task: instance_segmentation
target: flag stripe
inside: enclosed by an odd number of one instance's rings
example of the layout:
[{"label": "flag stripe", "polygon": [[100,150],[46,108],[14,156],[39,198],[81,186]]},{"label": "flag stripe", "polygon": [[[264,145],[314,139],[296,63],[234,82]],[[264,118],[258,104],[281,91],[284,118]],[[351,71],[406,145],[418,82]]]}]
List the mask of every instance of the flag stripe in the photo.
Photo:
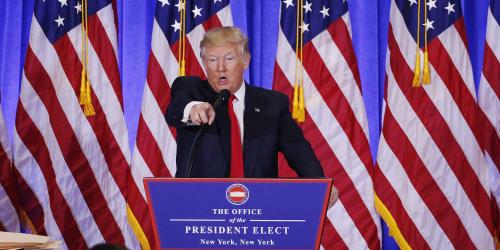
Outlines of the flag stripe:
[{"label": "flag stripe", "polygon": [[[29,44],[22,83],[20,101],[20,112],[25,112],[24,116],[16,121],[16,131],[37,131],[39,136],[28,141],[25,135],[20,134],[15,137],[15,153],[16,165],[22,178],[31,178],[25,182],[31,188],[42,210],[42,221],[38,216],[33,227],[40,228],[42,222],[49,237],[65,241],[63,248],[84,249],[102,242],[124,245],[134,250],[139,247],[135,238],[130,235],[131,229],[127,221],[127,193],[139,193],[137,189],[127,187],[130,175],[129,160],[130,154],[127,135],[127,129],[123,113],[123,104],[117,58],[117,45],[116,18],[111,1],[102,0],[89,3],[88,30],[82,34],[83,28],[80,22],[82,13],[81,8],[55,2],[36,2],[31,25]],[[82,73],[87,77],[89,83],[91,104],[97,114],[90,116],[85,115],[79,102]],[[53,201],[63,201],[66,210],[55,213],[54,207],[60,205]],[[84,52],[88,62],[85,66],[87,72],[82,72],[81,60]],[[38,155],[43,151],[37,151],[34,147],[39,143],[49,155]],[[88,48],[82,51],[83,39],[89,39]],[[70,237],[77,231],[81,239],[76,241]],[[67,225],[63,223],[70,218],[73,222]],[[26,210],[28,218],[32,211]],[[58,200],[54,200],[54,191]],[[38,178],[30,179],[38,174]]]},{"label": "flag stripe", "polygon": [[348,247],[343,241],[340,237],[338,232],[333,226],[330,220],[325,220],[323,230],[321,244],[324,249],[349,249]]},{"label": "flag stripe", "polygon": [[[355,54],[352,44],[353,44],[348,26],[345,22],[346,18],[348,20],[347,15],[349,14],[344,14],[342,19],[340,18],[329,26],[327,29],[335,44],[339,51],[342,53],[343,57],[337,60],[343,60],[345,59],[348,65],[347,69],[351,71],[357,85],[357,89],[361,90],[361,84],[359,72],[357,65]],[[323,57],[321,58],[327,59],[327,57]],[[333,77],[337,77],[335,74]]]},{"label": "flag stripe", "polygon": [[438,183],[435,182],[431,174],[418,155],[418,152],[414,149],[410,140],[400,126],[396,122],[396,118],[392,116],[391,109],[386,109],[384,116],[384,136],[388,145],[401,164],[408,176],[408,179],[419,194],[436,220],[447,235],[455,248],[465,247],[466,250],[474,247],[472,242],[458,216],[441,190]]},{"label": "flag stripe", "polygon": [[[23,78],[23,86],[21,91],[20,100],[23,104],[25,111],[31,120],[24,124],[20,122],[15,125],[28,127],[35,126],[42,136],[44,141],[37,142],[53,149],[49,151],[50,155],[48,159],[44,156],[43,161],[44,166],[51,174],[47,177],[56,177],[47,183],[48,178],[45,181],[41,179],[37,180],[45,185],[58,185],[60,188],[63,182],[65,189],[57,189],[62,193],[72,212],[74,218],[78,225],[83,225],[90,230],[98,232],[92,235],[86,234],[82,234],[88,244],[93,241],[104,241],[93,218],[88,208],[84,203],[84,198],[80,192],[74,178],[70,173],[69,167],[66,164],[63,153],[60,149],[54,130],[48,126],[44,126],[44,124],[49,124],[50,120],[48,112],[40,98],[32,87],[25,75]],[[17,155],[18,161],[17,165],[23,168],[31,167],[25,163],[27,159],[35,158],[39,157],[24,154],[20,150]],[[42,194],[37,194],[38,200],[43,199],[51,193],[44,191],[48,188],[42,188]],[[24,66],[28,68],[39,62],[32,59],[30,54],[26,57],[32,60]],[[43,82],[46,78],[45,71],[38,75],[37,81]],[[44,203],[44,209],[48,209],[52,205],[46,199]],[[35,187],[36,189],[40,188],[38,183],[30,180],[30,185]],[[32,147],[33,142],[29,143],[23,142],[27,148]],[[26,178],[32,178],[33,172],[28,175],[22,175]],[[60,236],[59,231],[64,231],[64,228],[60,228],[56,236]],[[58,163],[50,165],[50,161]],[[25,69],[25,73],[30,72],[30,70]],[[33,166],[34,169],[41,166]],[[45,222],[50,223],[50,219]],[[52,230],[48,226],[47,229]],[[47,217],[47,210],[45,214]]]},{"label": "flag stripe", "polygon": [[[358,85],[359,76],[356,76],[357,68],[353,69],[349,68],[355,66],[355,58],[354,54],[351,54],[352,59],[344,58],[349,53],[354,53],[351,44],[347,44],[351,40],[337,38],[332,36],[332,32],[336,33],[344,33],[348,35],[348,31],[336,31],[340,28],[330,28],[340,26],[340,23],[336,23],[328,28],[329,32],[322,32],[317,37],[312,40],[313,44],[325,65],[329,71],[331,76],[335,81],[339,89],[342,93],[346,101],[351,109],[357,123],[362,129],[366,137],[368,137],[368,129],[364,104],[360,88],[352,85],[354,84]],[[337,46],[328,46],[332,43],[339,45]],[[371,157],[369,156],[368,162],[371,164]],[[354,65],[351,61],[354,60]]]},{"label": "flag stripe", "polygon": [[[460,58],[447,51],[466,51],[466,48],[451,41],[455,41],[459,38],[453,32],[458,32],[454,25],[452,26],[439,37],[433,40],[429,45],[429,61],[431,62],[432,82],[436,82],[440,84],[431,85],[431,88],[424,88],[427,92],[434,105],[439,109],[441,115],[448,123],[443,125],[450,128],[451,133],[455,136],[455,140],[460,140],[459,146],[463,148],[464,157],[472,155],[476,158],[468,160],[473,162],[478,160],[480,148],[471,138],[482,138],[479,134],[477,126],[470,127],[463,120],[470,124],[476,120],[476,115],[481,115],[481,112],[470,112],[471,108],[476,106],[475,100],[474,85],[464,83],[464,79],[472,83],[472,76],[469,70],[464,70],[463,77],[457,69],[447,69],[448,66],[459,66],[463,68],[470,68],[470,65],[464,64]],[[398,44],[402,54],[406,55],[400,63],[406,62],[407,65],[413,65],[415,58],[414,48],[408,48],[408,43],[403,43],[402,45]],[[408,35],[403,26],[391,26],[391,30],[399,41],[408,41],[413,38]],[[391,15],[391,22],[394,23],[402,22],[403,17],[399,11],[393,11]],[[484,172],[478,172],[476,167],[473,169],[480,179],[485,188]],[[460,100],[463,91],[465,105],[460,105]],[[445,46],[440,42],[444,40],[452,40]],[[439,68],[437,77],[435,73],[434,65]],[[441,61],[434,60],[436,57],[440,57]],[[448,70],[452,76],[447,76]],[[460,18],[457,22],[464,22]],[[452,60],[450,54],[454,55]],[[449,103],[454,106],[447,105]],[[480,145],[484,144],[480,141]]]},{"label": "flag stripe", "polygon": [[[353,148],[362,162],[367,171],[371,171],[371,157],[367,148],[368,142],[363,131],[357,122],[355,117],[351,109],[346,109],[349,105],[345,97],[339,89],[337,84],[328,72],[322,60],[315,59],[320,57],[312,46],[311,42],[304,47],[304,54],[310,55],[304,58],[304,65],[308,74],[311,78],[311,83],[315,85],[322,98],[336,119],[348,138],[358,138],[350,142]],[[377,228],[372,220],[366,220],[371,215],[365,206],[355,206],[363,203],[362,197],[358,194],[360,189],[356,187],[347,173],[345,167],[338,167],[334,172],[332,176],[337,180],[338,188],[344,190],[345,197],[349,197],[352,202],[345,205],[349,215],[354,221],[354,223],[361,232],[364,237],[373,236],[372,230]],[[320,140],[317,138],[325,138],[318,133],[318,135],[309,137],[310,140]],[[372,242],[378,244],[373,239],[365,238],[366,242]],[[330,157],[337,159],[332,151]],[[339,162],[333,166],[341,166],[343,165]],[[363,227],[366,222],[370,226]],[[323,145],[328,145],[326,139]],[[372,244],[371,249],[376,246]],[[313,72],[316,70],[320,72]]]},{"label": "flag stripe", "polygon": [[[61,240],[63,243],[63,247],[67,248],[67,244],[64,242],[64,238],[61,233],[58,226],[59,224],[53,214],[53,209],[51,205],[51,196],[49,196],[49,191],[52,190],[52,186],[49,188],[45,180],[45,175],[36,158],[33,157],[29,148],[24,143],[18,132],[22,130],[25,131],[30,129],[17,129],[14,134],[14,152],[16,156],[15,159],[16,166],[23,166],[18,168],[20,177],[25,180],[27,185],[31,186],[35,196],[40,205],[40,210],[35,212],[40,212],[42,217],[42,225],[35,225],[31,227],[37,229],[41,227],[46,230],[46,235],[50,235],[53,239]],[[30,161],[29,167],[27,167],[21,163]],[[23,123],[34,124],[32,121],[22,121]],[[44,152],[45,148],[37,152]],[[36,127],[32,129],[39,130]],[[53,171],[50,173],[58,173]],[[61,214],[60,216],[65,216]]]},{"label": "flag stripe", "polygon": [[[403,205],[399,195],[396,192],[395,188],[393,188],[392,183],[388,180],[391,176],[387,176],[380,174],[376,176],[374,183],[377,193],[377,195],[389,209],[391,211],[399,211],[396,213],[391,213],[391,216],[398,222],[403,222],[397,224],[398,228],[404,233],[405,239],[410,245],[416,249],[430,249],[430,247],[426,241],[427,239],[423,237],[418,227],[417,227],[407,211],[407,207]],[[381,140],[379,145],[384,145],[383,136],[382,135]],[[380,168],[382,166],[377,165],[376,168]],[[379,210],[383,217],[384,214]],[[387,173],[391,173],[389,170]],[[400,177],[398,175],[398,180]],[[386,221],[388,220],[384,218]]]},{"label": "flag stripe", "polygon": [[[100,62],[99,65],[104,68],[105,74],[98,74],[98,76],[105,77],[109,80],[113,88],[114,92],[114,97],[119,99],[120,106],[123,110],[123,104],[121,86],[117,62],[114,48],[109,38],[109,36],[103,26],[102,20],[100,19],[98,15],[93,15],[88,18],[90,30],[91,32],[88,33],[88,37],[93,49],[95,50],[95,56],[90,57],[92,61],[98,58]],[[107,7],[99,11],[100,12],[107,8],[112,8],[109,4]],[[91,76],[97,76],[97,74],[91,74]],[[73,31],[77,31],[75,28]],[[107,92],[111,95],[111,93]]]},{"label": "flag stripe", "polygon": [[[352,218],[355,223],[354,225],[342,225],[343,227],[354,226],[359,230],[367,242],[372,242],[371,249],[375,249],[378,239],[368,238],[370,236],[376,236],[376,227],[373,221],[366,219],[371,216],[367,208],[363,205],[363,201],[354,184],[346,171],[330,147],[325,147],[328,143],[321,131],[309,117],[301,126],[303,129],[305,137],[311,142],[314,150],[324,169],[325,175],[334,177],[336,187],[343,192],[339,192],[339,200],[343,203],[346,208],[347,214]],[[290,96],[293,91],[290,83],[286,84],[287,80],[280,67],[275,67],[275,89]]]},{"label": "flag stripe", "polygon": [[[116,61],[112,60],[115,55],[108,54],[106,58],[112,57],[109,59],[98,59],[102,49],[98,49],[102,42],[98,42],[98,48],[89,44],[88,50],[90,59],[89,65],[92,100],[98,106],[99,110],[96,114],[100,119],[88,119],[90,123],[94,120],[102,121],[108,131],[98,136],[98,140],[102,135],[104,140],[113,140],[113,147],[119,146],[116,156],[121,159],[114,159],[121,164],[114,163],[115,166],[120,166],[125,169],[129,169],[128,160],[130,153],[128,146],[128,140],[126,135],[127,129],[123,113],[121,89]],[[81,76],[81,63],[77,61],[73,61],[79,68],[63,66],[68,77],[74,89],[75,93],[79,93]],[[81,32],[75,29],[67,33],[75,50],[81,47]],[[105,34],[98,34],[97,38],[88,37],[91,40],[107,40]],[[121,178],[121,182],[117,180],[117,184],[121,187],[126,184]],[[115,156],[115,154],[105,154],[105,158]],[[112,50],[109,46],[104,46],[106,51]],[[115,65],[107,69],[104,65]],[[106,144],[101,144],[101,148],[105,149]],[[81,57],[77,53],[74,58]],[[99,131],[94,125],[94,131]],[[104,8],[104,10],[109,10],[109,8]],[[111,165],[108,160],[108,165]],[[116,72],[114,74],[113,68]]]},{"label": "flag stripe", "polygon": [[[482,185],[473,170],[472,166],[470,166],[460,146],[456,141],[455,137],[451,133],[447,124],[444,120],[439,111],[435,110],[435,106],[426,94],[418,89],[412,89],[410,83],[405,83],[404,79],[411,79],[413,75],[412,71],[404,61],[404,59],[397,48],[398,46],[393,35],[390,26],[389,40],[391,63],[391,68],[395,75],[396,82],[424,125],[441,152],[444,159],[446,159],[451,169],[454,173],[465,192],[470,197],[472,201],[476,201],[475,195],[480,200],[489,199],[487,193],[482,189],[476,189],[477,185]],[[488,228],[491,229],[487,222],[488,214],[481,202],[474,202],[473,205]],[[431,116],[425,115],[432,111],[435,115]]]},{"label": "flag stripe", "polygon": [[[205,74],[203,69],[199,63],[201,63],[201,59],[198,59],[198,57],[199,53],[196,53],[195,50],[196,47],[191,46],[191,40],[195,38],[189,38],[191,37],[191,33],[187,35],[190,41],[190,42],[186,43],[186,49],[185,47],[186,55],[185,53],[186,69],[186,75],[195,76],[202,76],[203,79],[205,75]],[[173,47],[172,47],[172,51],[178,51]],[[177,42],[174,46],[178,46]],[[200,26],[197,27],[201,27],[197,29],[199,29],[202,27]]]},{"label": "flag stripe", "polygon": [[[296,4],[292,8],[287,4],[282,5],[281,10],[280,30],[278,36],[278,49],[276,57],[274,84],[273,88],[286,94],[291,98],[293,85],[299,83],[297,76],[303,79],[306,118],[304,123],[300,125],[322,165],[326,176],[333,176],[340,193],[340,202],[329,211],[327,216],[337,234],[325,236],[342,242],[332,243],[334,248],[340,247],[380,249],[379,220],[374,207],[373,185],[371,177],[373,169],[373,165],[369,147],[367,119],[360,87],[360,80],[352,43],[346,1],[331,1],[321,9],[321,4],[313,1],[311,14],[306,8],[304,15],[304,40],[302,64],[305,69],[296,69],[295,61],[298,56],[294,50],[295,33],[289,31],[294,28],[295,18]],[[289,174],[289,170],[280,166],[280,172]],[[316,11],[322,11],[323,15],[315,15]],[[327,249],[331,249],[330,245],[322,245]],[[327,17],[323,11],[332,15]],[[330,12],[327,7],[335,10]],[[300,75],[296,70],[302,71]],[[280,160],[280,165],[285,161]]]},{"label": "flag stripe", "polygon": [[19,172],[17,168],[13,168],[13,175],[16,181],[16,186],[19,194],[23,194],[20,200],[20,204],[21,214],[22,212],[26,213],[27,219],[30,221],[24,221],[27,223],[33,225],[34,232],[33,233],[43,235],[47,235],[47,232],[45,228],[44,223],[43,209],[41,205],[33,191],[26,182]]},{"label": "flag stripe", "polygon": [[[110,95],[102,96],[101,93],[96,93],[95,89],[105,89],[104,85],[110,82],[106,79],[102,79],[105,74],[99,64],[91,63],[91,70],[97,74],[91,74],[102,76],[101,79],[91,79],[91,83],[101,85],[97,88],[91,87],[91,94],[96,115],[91,117],[86,118],[95,135],[95,139],[102,149],[108,150],[113,153],[106,153],[102,154],[103,160],[98,163],[99,166],[106,166],[110,173],[107,183],[113,188],[113,192],[121,191],[124,197],[126,196],[126,184],[127,172],[115,166],[128,166],[128,162],[124,154],[122,148],[116,139],[121,136],[116,136],[119,130],[126,131],[123,127],[124,124],[114,123],[114,127],[110,126],[108,119],[113,120],[111,117],[119,115],[106,115],[106,113],[112,113],[112,110],[106,111],[99,101],[100,100],[111,102],[115,99],[117,107],[121,105],[115,95]],[[78,46],[77,43],[70,41],[70,39],[78,41],[77,38],[71,36],[63,37],[54,45],[59,57],[61,64],[75,94],[79,93],[82,66],[74,48]],[[88,51],[93,52],[91,45]],[[112,204],[108,197],[108,204]],[[90,53],[91,57],[95,55],[94,53]],[[125,202],[123,198],[119,202]]]},{"label": "flag stripe", "polygon": [[[42,134],[36,127],[29,116],[26,112],[23,105],[18,105],[17,116],[16,120],[21,120],[25,123],[29,124],[31,126],[16,126],[18,135],[34,157],[42,172],[46,183],[52,183],[51,180],[56,180],[56,175],[53,169],[50,167],[51,163],[49,150],[45,144],[40,144],[39,142],[44,141]],[[64,229],[62,235],[69,249],[77,249],[87,245],[85,240],[79,229],[77,224],[72,214],[71,210],[62,193],[58,185],[52,185],[48,186],[50,205],[55,221],[60,229]],[[41,154],[37,152],[42,152]]]},{"label": "flag stripe", "polygon": [[10,144],[8,141],[8,136],[4,121],[0,102],[0,231],[20,232],[20,228],[19,215],[18,211],[19,207],[18,194],[16,187],[15,179],[13,173],[10,149]]},{"label": "flag stripe", "polygon": [[[116,0],[112,0],[113,3],[112,6],[107,6],[98,11],[97,14],[98,18],[101,23],[101,29],[105,31],[99,33],[102,35],[106,35],[105,40],[111,44],[109,44],[112,48],[113,54],[112,58],[116,61],[112,64],[118,65],[117,63],[119,59],[118,56],[118,42],[117,33],[118,27],[114,25],[117,24],[117,20],[114,18],[118,16],[113,13],[117,13],[115,9]],[[120,93],[122,88],[118,88]],[[120,94],[119,98],[123,97]],[[90,36],[89,39],[93,39]],[[111,74],[118,73],[116,72]]]},{"label": "flag stripe", "polygon": [[[205,22],[202,23],[202,27],[206,30],[210,29],[212,27],[218,27],[223,26],[220,20],[218,15],[212,15],[212,16],[208,18]],[[194,43],[192,44],[197,44],[195,43]]]},{"label": "flag stripe", "polygon": [[[159,146],[159,149],[163,158],[168,169],[163,169],[171,172],[172,173],[176,173],[176,153],[175,128],[171,127],[168,127],[163,115],[165,113],[159,109],[158,105],[150,101],[144,101],[143,104],[144,112],[142,112],[142,116],[150,132],[154,138],[165,138],[162,140],[156,140]],[[146,100],[153,100],[152,94],[149,88],[147,86],[144,90],[144,96]],[[156,116],[157,117],[162,119],[157,120]]]},{"label": "flag stripe", "polygon": [[[170,46],[167,41],[164,34],[162,33],[158,23],[155,18],[155,20],[153,23],[153,36],[152,40],[150,57],[153,55],[161,68],[163,73],[156,77],[166,77],[168,83],[172,84],[177,76],[179,65],[178,61],[176,60],[178,53],[177,46],[178,48],[178,41],[171,46]],[[161,86],[150,86],[152,91],[156,93]],[[163,96],[169,96],[169,92],[165,92]],[[161,108],[166,110],[166,103],[165,106],[160,106]],[[152,58],[148,61],[151,63]],[[175,48],[175,51],[172,49]],[[161,104],[162,102],[158,103]],[[148,72],[149,75],[149,69]]]},{"label": "flag stripe", "polygon": [[107,205],[104,196],[92,171],[90,164],[79,146],[77,135],[71,130],[66,129],[72,127],[64,115],[65,113],[60,103],[52,98],[57,96],[53,83],[45,69],[35,56],[30,46],[27,53],[25,71],[26,76],[46,107],[49,107],[49,118],[57,141],[70,170],[73,175],[88,206],[92,213],[94,218],[106,241],[120,243],[124,243],[123,237],[115,220],[109,220],[114,217]]},{"label": "flag stripe", "polygon": [[321,58],[312,42],[304,46],[304,54],[309,55],[304,57],[303,63],[310,79],[333,115],[348,138],[357,138],[349,142],[362,162],[367,171],[371,171],[372,162],[370,152],[368,146],[368,141],[366,135],[358,122],[356,117],[352,109],[345,107],[350,107],[349,102],[337,83],[328,70],[323,60],[317,60]]},{"label": "flag stripe", "polygon": [[[386,103],[383,122],[383,136],[380,142],[378,159],[380,167],[376,170],[377,182],[384,174],[385,182],[395,190],[394,194],[387,195],[385,189],[381,189],[376,185],[377,193],[385,195],[377,206],[394,231],[408,220],[394,216],[406,211],[430,248],[442,249],[454,248],[489,249],[493,247],[491,222],[489,203],[486,163],[481,150],[484,144],[477,118],[481,116],[476,101],[472,75],[472,68],[468,59],[465,31],[459,2],[452,0],[448,5],[453,1],[456,12],[442,15],[435,15],[443,7],[438,7],[427,19],[430,39],[427,46],[430,72],[430,84],[417,88],[411,88],[414,73],[412,69],[416,59],[415,42],[414,16],[417,6],[412,7],[413,3],[402,0],[396,0],[392,2],[388,44],[389,46],[386,91]],[[409,230],[395,234],[401,244],[406,244],[402,238],[410,237],[415,233]],[[409,247],[418,247],[418,241],[408,241]],[[394,154],[400,164],[390,157]],[[426,59],[421,53],[420,60]]]},{"label": "flag stripe", "polygon": [[500,69],[500,63],[498,59],[493,52],[493,51],[489,44],[485,44],[484,60],[483,67],[483,72],[484,76],[488,82],[492,89],[496,95],[497,99],[500,98],[500,81],[499,72],[496,70]]},{"label": "flag stripe", "polygon": [[168,104],[170,101],[170,95],[165,93],[170,93],[170,86],[161,67],[160,64],[153,53],[149,58],[148,70],[147,77],[147,84],[151,90],[151,93],[162,112],[165,112]]},{"label": "flag stripe", "polygon": [[161,150],[157,142],[149,129],[146,123],[142,114],[141,113],[139,121],[139,126],[142,136],[139,138],[137,138],[137,147],[143,158],[145,162],[150,169],[153,176],[162,177],[171,177],[166,164],[165,165],[165,160],[162,156]]}]

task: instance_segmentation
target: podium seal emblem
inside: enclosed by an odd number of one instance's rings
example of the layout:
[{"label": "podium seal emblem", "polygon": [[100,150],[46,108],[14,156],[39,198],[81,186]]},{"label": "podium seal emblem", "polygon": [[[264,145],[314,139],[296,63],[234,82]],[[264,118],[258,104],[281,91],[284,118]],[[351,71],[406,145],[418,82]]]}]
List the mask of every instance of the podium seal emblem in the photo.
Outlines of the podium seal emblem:
[{"label": "podium seal emblem", "polygon": [[226,191],[226,198],[231,204],[236,205],[241,205],[245,203],[249,198],[249,191],[247,187],[245,185],[237,183],[238,184],[233,184],[228,187]]}]

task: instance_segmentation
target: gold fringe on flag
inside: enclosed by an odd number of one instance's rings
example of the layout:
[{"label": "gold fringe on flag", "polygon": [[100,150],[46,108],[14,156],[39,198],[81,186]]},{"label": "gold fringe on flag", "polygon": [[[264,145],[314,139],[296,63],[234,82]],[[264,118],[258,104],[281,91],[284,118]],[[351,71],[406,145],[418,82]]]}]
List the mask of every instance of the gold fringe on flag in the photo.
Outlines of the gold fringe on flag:
[{"label": "gold fringe on flag", "polygon": [[424,42],[423,69],[421,73],[420,39],[420,28],[421,30],[420,24],[422,23],[420,19],[421,5],[421,0],[418,0],[417,15],[417,30],[416,55],[414,73],[414,77],[412,83],[412,87],[420,87],[420,83],[425,85],[430,84],[430,71],[428,59],[428,26],[427,19],[428,21],[427,15],[428,9],[427,4],[427,0],[424,0],[423,6],[424,8],[424,20],[423,24],[424,28]]},{"label": "gold fringe on flag", "polygon": [[92,104],[91,92],[88,67],[88,9],[87,4],[88,6],[88,0],[82,0],[82,25],[81,23],[82,29],[82,66],[81,81],[79,101],[80,104],[83,105],[84,111],[85,116],[91,116],[95,115],[95,111]]},{"label": "gold fringe on flag", "polygon": [[295,50],[296,54],[295,77],[294,90],[292,106],[292,117],[298,122],[305,122],[305,107],[304,100],[303,77],[303,63],[302,65],[303,57],[303,24],[304,26],[303,19],[302,0],[298,0],[297,6],[296,29],[296,45]]},{"label": "gold fringe on flag", "polygon": [[424,41],[425,45],[424,50],[424,62],[423,75],[422,84],[426,85],[429,84],[430,84],[430,73],[428,59],[428,38],[427,17],[427,0],[425,1],[424,10],[424,17],[426,25],[424,27]]},{"label": "gold fringe on flag", "polygon": [[418,0],[417,7],[417,28],[416,49],[416,55],[414,73],[414,77],[412,83],[412,87],[420,87],[421,78],[420,69],[420,25],[421,21],[420,20],[421,4],[421,0]]},{"label": "gold fringe on flag", "polygon": [[179,68],[178,75],[181,76],[185,76],[185,47],[186,41],[185,26],[186,20],[185,22],[186,14],[186,0],[179,0],[180,8],[180,23],[179,44]]},{"label": "gold fringe on flag", "polygon": [[141,246],[142,250],[151,250],[151,246],[147,237],[145,233],[137,219],[131,209],[129,205],[127,204],[126,212],[128,221]]}]

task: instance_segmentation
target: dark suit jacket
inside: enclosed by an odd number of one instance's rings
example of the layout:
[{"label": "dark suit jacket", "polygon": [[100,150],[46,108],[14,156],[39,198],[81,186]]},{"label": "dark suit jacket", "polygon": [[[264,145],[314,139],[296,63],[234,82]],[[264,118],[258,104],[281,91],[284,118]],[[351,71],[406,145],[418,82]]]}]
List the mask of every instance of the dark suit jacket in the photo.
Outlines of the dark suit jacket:
[{"label": "dark suit jacket", "polygon": [[[245,177],[262,178],[278,177],[278,152],[282,152],[290,165],[300,177],[323,177],[323,172],[320,164],[309,144],[305,139],[301,130],[292,118],[289,108],[289,102],[287,96],[278,92],[252,86],[246,84],[245,100],[243,153]],[[171,101],[166,114],[167,123],[171,126],[175,126],[177,130],[177,168],[176,177],[184,177],[189,152],[199,126],[189,126],[182,122],[184,108],[191,101],[198,101],[214,103],[218,96],[212,89],[207,81],[196,77],[179,77],[174,81],[171,91]],[[229,177],[230,154],[230,124],[227,109],[227,104],[219,106],[215,111],[216,115],[214,123],[207,127],[201,140],[200,147],[193,166],[190,177]]]}]

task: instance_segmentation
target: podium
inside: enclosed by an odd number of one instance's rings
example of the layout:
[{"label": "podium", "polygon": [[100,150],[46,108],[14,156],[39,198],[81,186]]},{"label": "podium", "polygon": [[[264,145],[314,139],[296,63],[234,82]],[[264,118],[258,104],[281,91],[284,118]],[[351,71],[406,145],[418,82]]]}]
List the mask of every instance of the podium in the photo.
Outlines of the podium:
[{"label": "podium", "polygon": [[327,178],[315,179],[265,179],[193,178],[188,179],[172,178],[145,178],[144,183],[152,222],[155,234],[156,245],[161,249],[319,249],[322,231],[332,184],[332,180]]}]

